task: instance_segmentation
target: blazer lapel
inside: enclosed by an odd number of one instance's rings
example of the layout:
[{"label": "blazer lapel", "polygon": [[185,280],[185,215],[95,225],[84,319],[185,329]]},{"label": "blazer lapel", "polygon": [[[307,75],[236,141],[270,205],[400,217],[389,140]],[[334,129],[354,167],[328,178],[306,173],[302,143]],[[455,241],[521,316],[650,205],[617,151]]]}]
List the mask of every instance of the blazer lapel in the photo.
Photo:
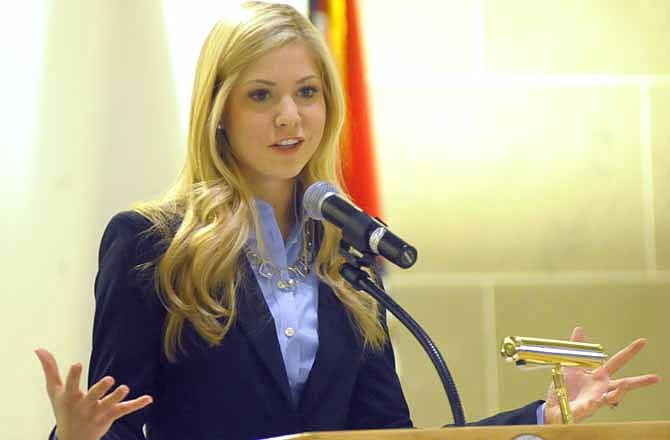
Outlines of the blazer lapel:
[{"label": "blazer lapel", "polygon": [[305,414],[317,407],[319,402],[327,388],[339,375],[346,371],[351,372],[357,369],[357,360],[361,353],[361,349],[349,318],[342,303],[338,300],[330,288],[323,283],[319,283],[318,324],[319,345],[316,357],[301,398],[300,405],[301,412]]},{"label": "blazer lapel", "polygon": [[241,328],[248,338],[257,354],[269,371],[271,376],[277,384],[286,400],[292,405],[292,400],[287,375],[276,332],[274,320],[269,310],[254,274],[245,258],[241,258],[243,275],[238,295],[238,321]]}]

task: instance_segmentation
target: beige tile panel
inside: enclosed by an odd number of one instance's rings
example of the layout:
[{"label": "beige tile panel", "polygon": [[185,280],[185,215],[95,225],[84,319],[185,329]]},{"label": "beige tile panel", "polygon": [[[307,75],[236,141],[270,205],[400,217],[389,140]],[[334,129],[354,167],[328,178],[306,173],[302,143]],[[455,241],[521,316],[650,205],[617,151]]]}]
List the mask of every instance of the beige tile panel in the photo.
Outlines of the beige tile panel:
[{"label": "beige tile panel", "polygon": [[654,190],[656,247],[657,255],[657,265],[660,270],[670,270],[670,87],[664,87],[652,88],[651,93],[652,134]]},{"label": "beige tile panel", "polygon": [[[472,288],[452,288],[446,289],[424,288],[404,288],[393,290],[393,297],[429,334],[444,357],[457,386],[467,419],[482,418],[486,415],[485,403],[485,387],[483,379],[485,346],[481,290]],[[410,406],[411,414],[415,425],[423,427],[434,427],[453,422],[450,407],[438,375],[428,357],[413,337],[398,321],[390,320],[390,328],[398,360],[398,368],[406,397]]]},{"label": "beige tile panel", "polygon": [[385,216],[394,231],[418,247],[419,261],[413,270],[419,272],[488,272],[614,270],[638,270],[644,268],[641,169],[639,142],[639,90],[632,86],[606,87],[564,87],[546,88],[439,84],[407,89],[377,89],[374,95],[378,106],[385,110],[375,114]]},{"label": "beige tile panel", "polygon": [[[610,356],[636,338],[642,336],[648,338],[648,346],[619,373],[618,377],[658,372],[666,378],[664,382],[647,389],[631,392],[615,411],[605,408],[590,420],[596,422],[617,422],[643,420],[667,420],[670,408],[667,397],[670,387],[667,378],[670,367],[670,354],[667,349],[668,325],[668,311],[670,307],[670,284],[572,286],[529,286],[508,287],[496,289],[496,313],[497,335],[499,340],[508,335],[519,335],[563,339],[568,339],[574,325],[584,326],[588,340],[602,344]],[[500,359],[499,365],[501,409],[517,407],[535,399],[542,398],[550,380],[550,370],[522,371]]]},{"label": "beige tile panel", "polygon": [[460,72],[472,70],[477,56],[477,35],[475,18],[472,0],[445,0],[438,2],[431,0],[414,0],[409,8],[406,1],[367,0],[359,2],[363,35],[366,48],[368,76],[371,82],[382,82],[393,81],[393,78],[420,77],[425,71],[436,72]]},{"label": "beige tile panel", "polygon": [[560,73],[634,73],[667,74],[670,70],[670,54],[667,44],[670,39],[670,3],[665,0],[542,0],[485,0],[487,62],[490,69],[496,71]]}]

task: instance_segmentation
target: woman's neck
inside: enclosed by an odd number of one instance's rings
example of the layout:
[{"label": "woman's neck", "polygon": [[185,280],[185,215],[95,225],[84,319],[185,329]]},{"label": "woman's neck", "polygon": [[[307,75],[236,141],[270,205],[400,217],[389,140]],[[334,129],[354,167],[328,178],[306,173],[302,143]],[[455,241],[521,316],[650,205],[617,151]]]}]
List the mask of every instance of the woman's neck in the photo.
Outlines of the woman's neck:
[{"label": "woman's neck", "polygon": [[295,199],[295,181],[291,180],[284,183],[270,182],[264,185],[253,185],[252,190],[255,198],[262,200],[268,203],[272,206],[276,220],[285,242],[294,224],[297,220],[296,216]]}]

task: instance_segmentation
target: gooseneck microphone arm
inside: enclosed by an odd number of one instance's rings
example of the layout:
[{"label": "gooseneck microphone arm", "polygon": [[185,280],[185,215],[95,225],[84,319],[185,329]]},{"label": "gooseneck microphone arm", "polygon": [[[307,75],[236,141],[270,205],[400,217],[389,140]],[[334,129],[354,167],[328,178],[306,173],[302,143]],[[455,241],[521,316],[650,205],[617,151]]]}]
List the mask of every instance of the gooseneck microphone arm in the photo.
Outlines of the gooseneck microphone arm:
[{"label": "gooseneck microphone arm", "polygon": [[438,373],[449,402],[455,426],[465,426],[465,419],[461,402],[454,382],[445,361],[439,350],[428,335],[416,321],[381,288],[374,282],[362,268],[368,268],[374,265],[374,254],[361,252],[344,241],[340,245],[340,250],[347,260],[340,268],[340,274],[357,290],[367,292],[379,302],[407,328],[418,341],[429,357]]},{"label": "gooseneck microphone arm", "polygon": [[375,265],[375,255],[379,255],[402,268],[406,269],[413,265],[417,258],[417,250],[387,229],[385,225],[346,200],[338,196],[338,189],[328,182],[315,182],[308,187],[303,196],[303,206],[308,216],[316,220],[327,221],[342,231],[342,239],[340,243],[340,251],[347,261],[340,268],[340,274],[357,290],[367,292],[395,316],[414,336],[428,355],[437,371],[450,403],[455,426],[465,426],[463,410],[457,390],[443,357],[431,339],[418,323],[381,288],[371,280],[363,268],[369,269]]}]

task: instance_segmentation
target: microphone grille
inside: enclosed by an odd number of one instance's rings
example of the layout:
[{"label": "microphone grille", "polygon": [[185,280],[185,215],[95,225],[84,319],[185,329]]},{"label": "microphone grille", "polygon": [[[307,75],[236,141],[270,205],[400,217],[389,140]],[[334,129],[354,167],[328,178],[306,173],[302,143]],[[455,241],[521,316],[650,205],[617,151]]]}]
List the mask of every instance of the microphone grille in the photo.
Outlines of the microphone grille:
[{"label": "microphone grille", "polygon": [[309,217],[318,220],[323,220],[324,218],[321,211],[321,207],[325,199],[331,195],[339,193],[336,187],[330,183],[322,181],[314,183],[308,187],[303,196],[303,208]]}]

